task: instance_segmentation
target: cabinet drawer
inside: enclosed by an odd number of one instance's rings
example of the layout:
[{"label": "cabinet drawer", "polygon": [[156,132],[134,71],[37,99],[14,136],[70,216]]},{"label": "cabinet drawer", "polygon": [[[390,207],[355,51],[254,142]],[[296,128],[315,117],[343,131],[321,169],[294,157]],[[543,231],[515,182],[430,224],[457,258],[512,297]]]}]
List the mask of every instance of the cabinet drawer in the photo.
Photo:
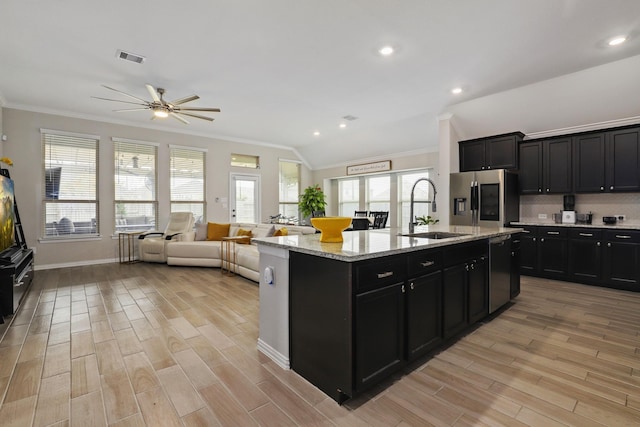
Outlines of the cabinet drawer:
[{"label": "cabinet drawer", "polygon": [[607,230],[605,233],[605,240],[613,242],[616,241],[620,242],[633,243],[640,243],[640,231],[622,230]]},{"label": "cabinet drawer", "polygon": [[540,227],[539,230],[539,234],[538,234],[540,238],[551,237],[557,237],[562,238],[567,236],[568,231],[566,228],[554,227]]},{"label": "cabinet drawer", "polygon": [[488,253],[488,242],[483,240],[474,243],[454,245],[449,247],[445,247],[443,251],[443,264],[447,267],[465,262],[474,259],[479,259],[482,255],[486,256]]},{"label": "cabinet drawer", "polygon": [[577,229],[571,229],[569,232],[569,237],[572,239],[601,240],[602,236],[602,230],[597,229],[583,228]]},{"label": "cabinet drawer", "polygon": [[408,273],[409,277],[415,277],[439,270],[442,268],[442,250],[430,250],[428,251],[421,251],[409,254],[408,259]]},{"label": "cabinet drawer", "polygon": [[355,288],[357,293],[406,280],[406,269],[404,257],[390,257],[388,258],[377,259],[374,261],[366,262],[355,266]]}]

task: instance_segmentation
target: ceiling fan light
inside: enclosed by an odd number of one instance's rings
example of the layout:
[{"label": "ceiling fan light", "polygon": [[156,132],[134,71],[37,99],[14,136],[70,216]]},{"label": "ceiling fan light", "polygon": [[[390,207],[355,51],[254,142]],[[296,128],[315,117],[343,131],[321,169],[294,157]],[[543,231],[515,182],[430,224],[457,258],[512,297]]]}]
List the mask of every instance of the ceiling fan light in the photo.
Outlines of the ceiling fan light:
[{"label": "ceiling fan light", "polygon": [[167,111],[163,109],[155,109],[154,111],[154,115],[157,117],[161,118],[165,118],[169,115]]}]

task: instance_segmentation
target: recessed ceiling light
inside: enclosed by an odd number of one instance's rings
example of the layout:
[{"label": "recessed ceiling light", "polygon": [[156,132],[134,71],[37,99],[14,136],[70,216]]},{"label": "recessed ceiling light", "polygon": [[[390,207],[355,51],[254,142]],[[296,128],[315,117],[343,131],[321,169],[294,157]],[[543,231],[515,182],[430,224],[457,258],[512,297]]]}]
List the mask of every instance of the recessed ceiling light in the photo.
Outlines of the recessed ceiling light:
[{"label": "recessed ceiling light", "polygon": [[626,41],[626,37],[622,36],[618,36],[610,40],[608,43],[611,46],[615,46],[623,43]]},{"label": "recessed ceiling light", "polygon": [[318,131],[314,131],[313,134],[315,136],[319,136],[320,134],[320,132]]},{"label": "recessed ceiling light", "polygon": [[344,123],[340,123],[339,126],[341,128],[346,128],[347,125]]},{"label": "recessed ceiling light", "polygon": [[458,94],[462,93],[462,88],[458,87],[451,89],[451,91],[452,93],[457,95]]},{"label": "recessed ceiling light", "polygon": [[394,53],[394,48],[390,46],[384,46],[378,50],[379,53],[384,56],[388,56]]}]

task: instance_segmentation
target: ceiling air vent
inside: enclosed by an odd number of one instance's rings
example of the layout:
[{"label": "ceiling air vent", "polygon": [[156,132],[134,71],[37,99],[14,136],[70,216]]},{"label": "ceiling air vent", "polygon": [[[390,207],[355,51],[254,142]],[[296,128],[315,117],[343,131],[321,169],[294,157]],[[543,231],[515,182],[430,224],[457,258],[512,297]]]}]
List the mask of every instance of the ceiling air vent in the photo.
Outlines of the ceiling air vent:
[{"label": "ceiling air vent", "polygon": [[120,50],[118,50],[117,53],[117,57],[120,59],[129,61],[134,62],[140,64],[144,62],[146,58],[142,56]]},{"label": "ceiling air vent", "polygon": [[358,119],[358,118],[352,115],[346,115],[342,117],[344,119],[349,121],[353,121]]}]

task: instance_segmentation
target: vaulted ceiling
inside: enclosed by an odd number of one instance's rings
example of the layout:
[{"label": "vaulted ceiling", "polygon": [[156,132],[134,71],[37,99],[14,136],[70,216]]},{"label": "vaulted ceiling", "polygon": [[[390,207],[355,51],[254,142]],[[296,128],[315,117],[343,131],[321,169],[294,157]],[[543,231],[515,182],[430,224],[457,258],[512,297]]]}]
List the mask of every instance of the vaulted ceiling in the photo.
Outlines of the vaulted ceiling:
[{"label": "vaulted ceiling", "polygon": [[[315,169],[358,159],[437,147],[437,117],[452,105],[640,54],[640,0],[399,0],[271,0],[109,1],[63,0],[45,1],[3,0],[0,6],[0,99],[5,107],[33,110],[248,142],[294,147]],[[150,98],[144,84],[165,88],[167,100],[197,94],[201,98],[188,106],[220,107],[213,123],[191,118],[189,126],[171,118],[150,120],[151,112],[112,112],[128,105],[96,99],[91,96],[130,100],[100,86],[106,85],[145,99]],[[142,64],[121,60],[115,55],[119,49],[147,57]],[[609,38],[626,34],[627,42],[614,48],[607,45]],[[387,44],[396,50],[391,56],[382,56],[377,50]],[[458,96],[450,92],[455,86],[464,89]]]}]

